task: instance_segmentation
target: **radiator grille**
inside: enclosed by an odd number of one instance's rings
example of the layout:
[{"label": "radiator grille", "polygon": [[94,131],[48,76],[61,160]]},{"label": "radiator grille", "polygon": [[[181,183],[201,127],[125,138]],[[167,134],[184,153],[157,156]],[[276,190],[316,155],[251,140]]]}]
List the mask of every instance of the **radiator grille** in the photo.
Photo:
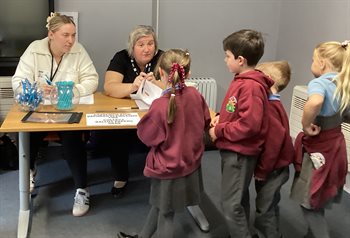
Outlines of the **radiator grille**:
[{"label": "radiator grille", "polygon": [[306,99],[303,98],[298,96],[295,96],[293,99],[293,107],[297,108],[295,109],[303,110],[303,108],[306,102]]},{"label": "radiator grille", "polygon": [[14,102],[13,97],[13,92],[11,82],[11,77],[0,77],[0,124],[1,124]]},{"label": "radiator grille", "polygon": [[196,86],[195,86],[200,93],[202,94],[206,101],[209,107],[210,108],[215,111],[216,111],[217,91],[217,87],[216,80],[212,78],[208,77],[194,77],[186,80],[187,82],[191,82],[196,84]]}]

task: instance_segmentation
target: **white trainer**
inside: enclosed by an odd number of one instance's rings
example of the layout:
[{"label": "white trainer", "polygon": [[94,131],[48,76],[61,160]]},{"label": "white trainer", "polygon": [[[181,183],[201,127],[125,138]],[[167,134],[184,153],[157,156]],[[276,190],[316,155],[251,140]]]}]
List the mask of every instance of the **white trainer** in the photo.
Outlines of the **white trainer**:
[{"label": "white trainer", "polygon": [[74,203],[72,212],[73,216],[82,216],[86,214],[88,212],[89,208],[89,192],[85,189],[78,188],[76,191],[76,193],[74,199]]},{"label": "white trainer", "polygon": [[36,169],[32,170],[30,170],[30,175],[29,188],[29,192],[32,193],[35,187],[35,181]]}]

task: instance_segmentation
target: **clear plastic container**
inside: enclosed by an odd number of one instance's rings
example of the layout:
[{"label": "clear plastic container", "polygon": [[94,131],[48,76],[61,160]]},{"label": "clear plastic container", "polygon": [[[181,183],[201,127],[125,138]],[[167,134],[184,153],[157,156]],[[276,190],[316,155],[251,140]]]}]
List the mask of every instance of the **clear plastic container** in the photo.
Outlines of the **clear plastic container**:
[{"label": "clear plastic container", "polygon": [[21,84],[18,86],[14,92],[14,98],[15,102],[22,111],[36,111],[40,109],[43,103],[43,93],[42,91],[35,81],[32,85],[27,79],[24,80],[22,80]]}]

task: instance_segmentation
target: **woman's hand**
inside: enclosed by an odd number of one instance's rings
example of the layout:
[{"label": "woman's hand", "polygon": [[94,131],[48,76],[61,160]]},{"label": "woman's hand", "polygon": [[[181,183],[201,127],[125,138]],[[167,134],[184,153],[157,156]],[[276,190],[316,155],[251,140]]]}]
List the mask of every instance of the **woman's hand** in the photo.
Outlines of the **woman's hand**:
[{"label": "woman's hand", "polygon": [[52,90],[54,87],[55,86],[44,84],[40,86],[41,90],[43,91],[44,95],[45,98],[49,98]]},{"label": "woman's hand", "polygon": [[153,72],[149,72],[149,73],[146,74],[147,73],[144,73],[145,75],[144,78],[149,81],[153,81],[156,80],[154,75]]},{"label": "woman's hand", "polygon": [[145,79],[145,75],[143,74],[146,74],[142,72],[141,74],[137,76],[131,86],[132,92],[137,91],[141,85],[143,80]]}]

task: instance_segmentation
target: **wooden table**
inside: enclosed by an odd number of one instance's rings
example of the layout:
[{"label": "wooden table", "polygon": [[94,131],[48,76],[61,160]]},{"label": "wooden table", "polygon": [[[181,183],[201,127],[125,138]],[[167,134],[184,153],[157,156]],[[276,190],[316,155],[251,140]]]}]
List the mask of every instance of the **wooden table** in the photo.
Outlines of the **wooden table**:
[{"label": "wooden table", "polygon": [[[29,173],[30,168],[29,147],[29,132],[62,131],[85,130],[123,129],[137,128],[135,125],[121,126],[117,125],[109,126],[86,126],[86,114],[93,113],[99,113],[106,112],[108,113],[137,112],[141,118],[146,112],[136,109],[121,111],[114,109],[117,107],[135,107],[137,106],[134,100],[128,99],[118,99],[107,96],[100,92],[94,93],[94,104],[77,105],[74,111],[83,113],[80,123],[68,124],[36,123],[21,122],[21,120],[27,113],[20,110],[18,106],[14,105],[9,112],[0,128],[0,132],[18,132],[19,134],[18,144],[19,154],[19,192],[20,200],[19,215],[17,231],[17,237],[27,237],[30,217],[30,212]],[[192,206],[188,209],[202,230],[209,229],[209,225],[201,210],[198,206]],[[57,111],[50,105],[45,105],[38,111]]]},{"label": "wooden table", "polygon": [[[80,123],[68,124],[32,123],[22,123],[21,120],[27,113],[19,110],[19,107],[14,105],[9,112],[0,128],[0,132],[15,132],[56,131],[84,130],[95,130],[111,129],[111,126],[86,126],[86,114],[89,113],[107,112],[109,113],[116,112],[114,113],[127,112],[136,112],[142,117],[145,113],[145,111],[135,110],[119,111],[114,108],[119,107],[137,107],[135,101],[130,99],[118,99],[107,96],[100,92],[96,92],[94,96],[94,104],[77,105],[75,109],[70,111],[80,112],[84,112]],[[50,105],[45,105],[38,111],[57,111]],[[135,126],[114,126],[119,128],[117,129],[135,128]]]}]

